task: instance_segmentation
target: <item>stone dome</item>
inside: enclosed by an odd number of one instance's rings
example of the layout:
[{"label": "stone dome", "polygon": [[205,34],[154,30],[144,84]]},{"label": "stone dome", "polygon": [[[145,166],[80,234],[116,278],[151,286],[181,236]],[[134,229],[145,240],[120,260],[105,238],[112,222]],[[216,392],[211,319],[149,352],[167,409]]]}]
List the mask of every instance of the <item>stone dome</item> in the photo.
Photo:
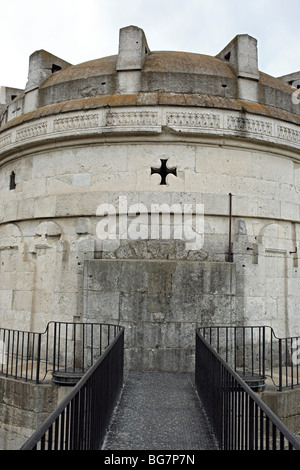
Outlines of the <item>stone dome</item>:
[{"label": "stone dome", "polygon": [[119,54],[73,65],[43,50],[33,53],[30,58],[28,80],[25,90],[3,89],[1,107],[4,111],[1,121],[2,127],[17,116],[29,119],[28,112],[39,110],[41,114],[60,112],[64,110],[113,106],[155,105],[162,104],[243,110],[256,114],[276,117],[300,124],[300,108],[292,98],[295,93],[293,85],[299,77],[299,72],[279,78],[272,77],[258,70],[257,55],[257,41],[249,35],[238,35],[215,57],[196,53],[165,51],[151,51],[148,45],[143,31],[137,27],[131,26],[120,30]]},{"label": "stone dome", "polygon": [[[193,53],[161,51],[163,52],[147,52],[141,70],[141,87],[139,91],[144,93],[155,92],[192,93],[204,93],[209,94],[215,90],[205,89],[205,81],[209,78],[222,81],[233,81],[236,77],[228,63],[213,57]],[[80,98],[84,95],[93,96],[118,93],[117,82],[117,66],[118,56],[116,55],[68,67],[52,75],[41,85],[44,95],[49,94],[49,104],[60,95],[59,88],[63,89],[64,84],[68,84],[68,88],[74,88],[74,98]],[[214,93],[224,97],[224,90],[220,89],[218,94],[216,89]],[[75,87],[80,83],[81,88]]]},{"label": "stone dome", "polygon": [[[158,51],[153,52],[149,51],[145,57],[141,70],[141,85],[138,93],[145,95],[143,99],[147,100],[147,94],[151,93],[164,94],[166,101],[168,98],[167,94],[177,94],[176,99],[183,100],[186,94],[190,104],[201,105],[201,101],[206,102],[210,101],[212,107],[240,107],[238,92],[238,78],[228,60],[201,54],[184,52]],[[118,94],[117,66],[118,56],[116,55],[68,67],[60,72],[51,75],[40,87],[41,106],[52,104],[67,100]],[[291,98],[294,91],[291,85],[259,71],[258,76],[258,103],[271,109],[258,109],[253,106],[253,111],[269,114],[277,114],[281,111],[290,113],[300,116],[299,106],[294,105]],[[300,122],[295,116],[295,122]],[[174,102],[171,95],[169,99]],[[154,98],[149,96],[150,100]]]}]

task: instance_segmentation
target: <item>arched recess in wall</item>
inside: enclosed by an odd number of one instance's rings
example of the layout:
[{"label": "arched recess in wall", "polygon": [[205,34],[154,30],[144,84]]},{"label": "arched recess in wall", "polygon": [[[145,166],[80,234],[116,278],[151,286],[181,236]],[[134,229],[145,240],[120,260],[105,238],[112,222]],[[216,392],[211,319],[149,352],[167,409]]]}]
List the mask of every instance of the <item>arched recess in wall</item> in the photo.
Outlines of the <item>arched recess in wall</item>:
[{"label": "arched recess in wall", "polygon": [[19,246],[23,241],[23,234],[20,228],[17,224],[13,223],[9,223],[4,225],[0,226],[0,249],[12,247],[19,247]]},{"label": "arched recess in wall", "polygon": [[270,223],[262,228],[258,238],[258,241],[264,246],[265,250],[287,252],[290,247],[290,235],[287,227],[281,224],[275,223]]},{"label": "arched recess in wall", "polygon": [[259,240],[264,248],[264,262],[265,296],[265,312],[268,319],[275,332],[280,332],[280,336],[289,336],[289,319],[288,296],[288,254],[291,244],[289,229],[287,225],[283,223],[272,223],[265,226],[261,231]]},{"label": "arched recess in wall", "polygon": [[21,268],[23,257],[24,248],[23,237],[23,233],[17,224],[9,223],[0,226],[0,317],[1,327],[12,328],[17,328],[21,317],[26,320],[30,311],[31,301],[28,296],[24,295],[25,277],[23,269]]},{"label": "arched recess in wall", "polygon": [[[16,265],[18,253],[23,252],[23,234],[21,230],[18,225],[13,223],[9,223],[2,226],[0,226],[0,275],[4,272],[12,272],[17,269]],[[2,285],[3,288],[3,282]]]},{"label": "arched recess in wall", "polygon": [[44,221],[39,224],[35,231],[36,240],[39,240],[39,236],[40,238],[40,242],[45,243],[45,247],[49,247],[52,243],[57,241],[61,238],[62,234],[62,230],[57,223],[56,223],[52,221]]}]

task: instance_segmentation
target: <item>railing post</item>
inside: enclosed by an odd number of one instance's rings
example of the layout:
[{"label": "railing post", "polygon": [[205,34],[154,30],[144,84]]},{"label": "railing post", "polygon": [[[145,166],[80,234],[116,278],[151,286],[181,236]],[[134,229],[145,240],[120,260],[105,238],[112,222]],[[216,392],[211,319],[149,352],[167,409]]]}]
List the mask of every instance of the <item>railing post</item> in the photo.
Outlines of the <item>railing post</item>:
[{"label": "railing post", "polygon": [[282,391],[282,340],[280,339],[278,339],[279,343],[279,391]]},{"label": "railing post", "polygon": [[228,250],[228,261],[232,263],[233,262],[232,251],[232,193],[229,193],[229,240],[228,245],[229,243]]},{"label": "railing post", "polygon": [[37,357],[36,374],[36,383],[39,383],[40,367],[40,363],[41,355],[40,357],[41,349],[41,333],[39,333],[38,336]]},{"label": "railing post", "polygon": [[53,342],[53,370],[55,370],[56,354],[56,330],[57,324],[58,323],[54,322],[54,326],[53,337],[54,335]]},{"label": "railing post", "polygon": [[266,350],[265,333],[265,327],[263,327],[263,336],[262,343],[263,341],[262,352],[262,373],[263,377],[265,377],[266,367]]},{"label": "railing post", "polygon": [[249,443],[249,450],[254,450],[254,440],[255,436],[254,429],[254,402],[250,397],[249,400]]},{"label": "railing post", "polygon": [[9,364],[10,348],[10,330],[8,330],[8,343],[7,352],[6,369],[6,377],[8,377],[9,373],[8,374]]}]

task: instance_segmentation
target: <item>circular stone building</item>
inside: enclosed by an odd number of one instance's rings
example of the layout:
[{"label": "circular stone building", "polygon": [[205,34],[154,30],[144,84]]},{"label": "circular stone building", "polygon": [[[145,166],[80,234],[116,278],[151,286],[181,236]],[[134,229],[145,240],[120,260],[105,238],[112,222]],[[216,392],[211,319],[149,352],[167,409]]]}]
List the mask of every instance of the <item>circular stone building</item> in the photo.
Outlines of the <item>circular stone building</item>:
[{"label": "circular stone building", "polygon": [[42,50],[30,55],[28,80],[24,91],[2,87],[0,97],[0,327],[43,332],[49,321],[83,321],[117,323],[125,326],[127,368],[167,370],[189,370],[194,350],[194,333],[196,325],[270,325],[278,336],[300,335],[299,317],[300,287],[299,253],[300,243],[300,136],[299,72],[276,79],[258,70],[257,41],[248,35],[238,35],[216,56],[179,52],[152,52],[141,28],[130,26],[120,30],[119,50],[117,55],[73,65]]}]

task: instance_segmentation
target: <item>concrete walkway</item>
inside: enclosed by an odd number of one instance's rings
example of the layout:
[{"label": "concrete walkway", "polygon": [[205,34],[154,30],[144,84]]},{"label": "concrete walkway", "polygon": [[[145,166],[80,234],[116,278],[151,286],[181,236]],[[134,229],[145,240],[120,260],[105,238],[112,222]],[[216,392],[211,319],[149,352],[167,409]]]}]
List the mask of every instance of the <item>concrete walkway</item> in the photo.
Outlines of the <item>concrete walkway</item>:
[{"label": "concrete walkway", "polygon": [[125,377],[125,382],[121,398],[112,418],[110,427],[101,450],[216,450],[214,437],[210,430],[206,416],[193,384],[191,374],[156,372],[128,372]]}]

